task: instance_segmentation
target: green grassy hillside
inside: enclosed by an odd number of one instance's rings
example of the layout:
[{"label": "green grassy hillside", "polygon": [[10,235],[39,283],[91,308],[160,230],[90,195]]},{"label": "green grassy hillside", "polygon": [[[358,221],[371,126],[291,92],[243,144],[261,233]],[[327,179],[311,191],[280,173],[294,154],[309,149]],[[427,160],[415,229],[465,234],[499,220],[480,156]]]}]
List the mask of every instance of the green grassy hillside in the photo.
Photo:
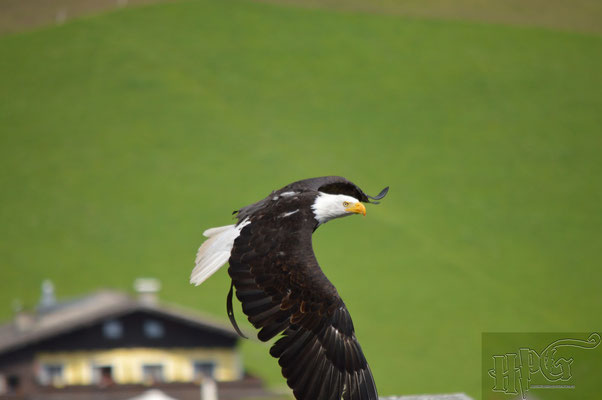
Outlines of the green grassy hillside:
[{"label": "green grassy hillside", "polygon": [[[52,278],[61,296],[78,295],[100,287],[130,288],[134,277],[153,276],[163,280],[162,298],[205,310],[225,319],[226,271],[221,272],[197,289],[187,283],[203,229],[230,223],[230,212],[295,179],[329,174],[345,175],[371,194],[390,184],[390,194],[380,206],[369,206],[367,216],[336,221],[318,230],[314,241],[318,259],[352,311],[358,335],[383,395],[463,391],[478,397],[480,384],[480,335],[482,331],[592,331],[601,327],[600,271],[602,175],[602,38],[527,28],[514,28],[457,22],[416,21],[395,17],[305,10],[239,1],[224,2],[206,0],[153,6],[70,22],[64,26],[0,38],[0,279],[0,316],[9,319],[11,299],[20,298],[30,307],[36,303],[42,278]],[[244,348],[249,369],[276,384],[283,382],[265,344],[247,343]]]}]

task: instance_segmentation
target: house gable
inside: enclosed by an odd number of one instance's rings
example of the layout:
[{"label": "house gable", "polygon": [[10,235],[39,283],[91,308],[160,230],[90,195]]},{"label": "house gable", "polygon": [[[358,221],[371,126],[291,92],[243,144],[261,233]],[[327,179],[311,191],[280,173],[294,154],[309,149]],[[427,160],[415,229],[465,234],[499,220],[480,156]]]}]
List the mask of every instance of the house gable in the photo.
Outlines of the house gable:
[{"label": "house gable", "polygon": [[101,319],[88,326],[78,327],[72,330],[47,339],[39,343],[36,347],[36,351],[57,351],[106,349],[128,347],[169,348],[204,347],[208,348],[223,347],[231,348],[235,346],[237,339],[231,335],[225,335],[221,332],[211,328],[189,323],[164,314],[145,310],[137,310],[126,314],[111,316]]}]

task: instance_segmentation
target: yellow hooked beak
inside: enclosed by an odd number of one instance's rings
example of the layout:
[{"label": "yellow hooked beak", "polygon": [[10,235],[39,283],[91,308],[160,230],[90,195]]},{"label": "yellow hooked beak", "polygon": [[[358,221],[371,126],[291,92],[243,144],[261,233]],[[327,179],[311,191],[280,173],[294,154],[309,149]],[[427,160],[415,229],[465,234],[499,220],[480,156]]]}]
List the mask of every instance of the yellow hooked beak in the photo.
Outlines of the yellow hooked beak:
[{"label": "yellow hooked beak", "polygon": [[364,215],[365,217],[366,213],[366,209],[364,205],[360,202],[358,202],[351,205],[347,208],[346,207],[345,211]]}]

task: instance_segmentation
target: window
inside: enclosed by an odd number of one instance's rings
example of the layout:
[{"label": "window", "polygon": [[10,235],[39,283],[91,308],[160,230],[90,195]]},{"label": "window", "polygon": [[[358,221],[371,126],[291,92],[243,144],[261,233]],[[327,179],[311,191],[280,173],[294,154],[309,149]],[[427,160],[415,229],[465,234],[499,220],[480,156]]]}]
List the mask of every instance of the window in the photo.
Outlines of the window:
[{"label": "window", "polygon": [[0,374],[0,395],[6,394],[8,392],[7,379],[4,375]]},{"label": "window", "polygon": [[92,375],[94,383],[100,386],[108,386],[114,383],[113,376],[112,366],[108,365],[95,365],[91,368],[93,373]]},{"label": "window", "polygon": [[153,339],[160,338],[164,336],[164,328],[162,324],[158,321],[152,320],[147,320],[144,324],[143,329],[146,336]]},{"label": "window", "polygon": [[195,380],[200,380],[204,377],[208,377],[214,379],[215,375],[216,363],[213,361],[195,361],[193,365],[194,369],[194,376]]},{"label": "window", "polygon": [[20,379],[18,375],[10,375],[6,376],[4,375],[0,375],[0,396],[8,394],[11,395],[20,394]]},{"label": "window", "polygon": [[20,377],[17,375],[9,375],[6,380],[6,385],[7,393],[10,394],[19,394],[20,392]]},{"label": "window", "polygon": [[41,384],[45,385],[60,386],[64,385],[63,374],[63,365],[59,364],[44,364],[41,369],[39,379]]},{"label": "window", "polygon": [[110,321],[105,321],[102,327],[103,333],[104,336],[109,339],[118,339],[122,337],[123,333],[123,326],[121,322],[116,320],[108,320]]},{"label": "window", "polygon": [[151,383],[164,382],[163,369],[163,365],[159,364],[148,364],[143,366],[143,379],[145,383]]}]

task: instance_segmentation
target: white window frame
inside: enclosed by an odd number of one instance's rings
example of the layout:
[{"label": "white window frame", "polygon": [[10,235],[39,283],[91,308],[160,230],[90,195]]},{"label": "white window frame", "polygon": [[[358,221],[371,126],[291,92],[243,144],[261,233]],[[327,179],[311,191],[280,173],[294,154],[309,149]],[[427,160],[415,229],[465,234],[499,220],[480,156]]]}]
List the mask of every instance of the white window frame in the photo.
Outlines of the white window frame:
[{"label": "white window frame", "polygon": [[[65,368],[64,364],[60,363],[43,363],[41,366],[38,377],[40,384],[47,386],[61,386],[65,384]],[[60,371],[58,375],[58,379],[55,377],[53,380],[49,375],[47,370],[52,367],[58,367]]]},{"label": "white window frame", "polygon": [[92,363],[90,368],[91,370],[91,378],[92,384],[96,385],[100,385],[102,376],[98,374],[102,368],[110,367],[111,369],[111,374],[113,382],[115,382],[115,367],[113,364],[107,363]]},{"label": "white window frame", "polygon": [[201,375],[200,377],[198,373],[197,375],[196,366],[198,364],[211,364],[213,368],[212,373],[209,377],[210,378],[214,380],[216,379],[216,374],[219,364],[216,359],[195,359],[192,361],[193,373],[193,378],[195,381],[201,379]]},{"label": "white window frame", "polygon": [[143,382],[147,382],[147,377],[145,373],[145,367],[160,367],[161,369],[161,379],[157,381],[152,382],[155,383],[161,383],[166,382],[166,380],[165,369],[166,369],[164,364],[160,362],[152,363],[148,362],[150,363],[145,363],[141,365],[142,372],[142,378]]}]

